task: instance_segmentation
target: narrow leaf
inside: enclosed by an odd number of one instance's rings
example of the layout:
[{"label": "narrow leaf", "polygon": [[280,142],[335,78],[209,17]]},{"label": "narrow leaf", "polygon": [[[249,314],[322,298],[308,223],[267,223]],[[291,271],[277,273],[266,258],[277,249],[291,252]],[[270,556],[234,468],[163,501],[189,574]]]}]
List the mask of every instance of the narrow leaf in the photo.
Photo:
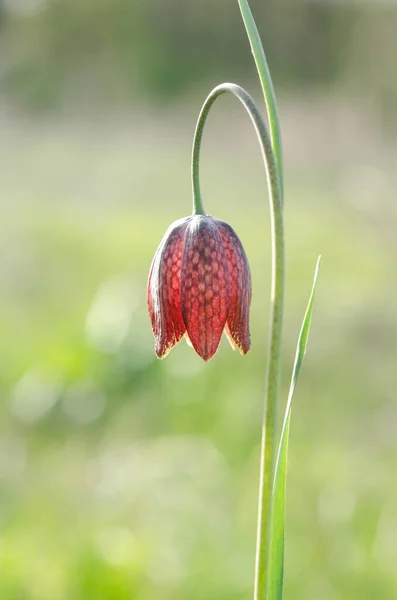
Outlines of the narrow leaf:
[{"label": "narrow leaf", "polygon": [[269,548],[269,561],[268,600],[281,600],[283,591],[284,551],[286,473],[288,445],[291,411],[293,397],[306,350],[310,328],[314,297],[320,261],[319,257],[316,266],[311,293],[299,336],[287,403],[282,432],[280,440],[273,485]]},{"label": "narrow leaf", "polygon": [[248,38],[260,81],[265,101],[268,117],[273,150],[276,161],[281,190],[283,190],[283,178],[282,147],[280,125],[274,87],[259,32],[249,5],[248,0],[238,0],[239,7]]}]

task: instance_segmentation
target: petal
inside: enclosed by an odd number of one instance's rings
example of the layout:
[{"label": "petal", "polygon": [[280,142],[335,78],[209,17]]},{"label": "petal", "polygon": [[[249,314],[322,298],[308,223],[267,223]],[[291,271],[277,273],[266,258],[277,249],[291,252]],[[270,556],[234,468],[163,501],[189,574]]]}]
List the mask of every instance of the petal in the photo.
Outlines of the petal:
[{"label": "petal", "polygon": [[214,355],[219,345],[229,309],[228,300],[228,276],[226,256],[219,231],[211,218],[197,214],[191,219],[186,229],[182,257],[181,284],[181,308],[189,339],[197,353],[206,361]]},{"label": "petal", "polygon": [[249,264],[243,247],[240,240],[234,230],[227,224],[221,221],[213,219],[220,233],[226,254],[229,276],[229,312],[227,318],[227,325],[225,332],[233,348],[237,347],[242,354],[246,354],[250,348],[249,313],[252,292],[251,277]]},{"label": "petal", "polygon": [[149,275],[147,295],[148,309],[155,338],[155,353],[160,358],[164,358],[174,345],[178,343],[186,331],[180,307],[180,280],[182,253],[184,234],[189,218],[185,218],[175,222],[169,227],[160,244],[153,259]]}]

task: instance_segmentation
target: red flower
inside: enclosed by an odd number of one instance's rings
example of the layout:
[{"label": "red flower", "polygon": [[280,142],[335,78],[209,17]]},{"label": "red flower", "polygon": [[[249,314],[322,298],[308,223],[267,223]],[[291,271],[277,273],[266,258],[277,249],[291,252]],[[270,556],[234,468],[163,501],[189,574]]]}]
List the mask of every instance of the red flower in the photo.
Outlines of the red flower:
[{"label": "red flower", "polygon": [[207,361],[214,355],[218,347],[224,330],[233,348],[238,348],[243,355],[250,350],[249,311],[251,296],[251,277],[248,261],[242,245],[234,230],[227,224],[209,216],[195,215],[175,222],[168,228],[153,259],[150,271],[148,285],[148,308],[155,340],[155,351],[158,357],[162,358],[185,336],[200,356]]}]

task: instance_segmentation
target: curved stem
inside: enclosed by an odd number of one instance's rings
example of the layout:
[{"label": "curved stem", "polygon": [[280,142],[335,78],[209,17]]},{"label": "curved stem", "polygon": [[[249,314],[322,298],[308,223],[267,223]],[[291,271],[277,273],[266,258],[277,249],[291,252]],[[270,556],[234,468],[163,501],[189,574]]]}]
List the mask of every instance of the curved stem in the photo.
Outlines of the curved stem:
[{"label": "curved stem", "polygon": [[250,44],[264,96],[269,121],[269,125],[273,151],[278,169],[281,191],[283,193],[283,169],[281,136],[278,113],[275,93],[264,50],[258,30],[247,0],[238,0],[240,10]]},{"label": "curved stem", "polygon": [[230,93],[239,99],[247,111],[254,126],[260,145],[266,170],[270,202],[272,257],[271,303],[269,352],[267,366],[265,395],[266,407],[263,424],[260,477],[259,506],[254,600],[262,600],[266,598],[271,501],[275,458],[276,436],[276,415],[281,356],[281,341],[284,293],[284,245],[282,199],[282,194],[277,166],[268,133],[262,117],[251,96],[240,86],[230,83],[225,83],[214,88],[205,101],[198,119],[193,143],[192,162],[192,179],[194,203],[195,208],[202,209],[199,178],[199,164],[201,143],[204,127],[210,110],[216,99],[224,93]]},{"label": "curved stem", "polygon": [[[193,143],[192,158],[192,181],[193,203],[193,215],[205,215],[205,212],[202,200],[200,187],[199,176],[199,163],[201,142],[202,132],[206,118],[205,118],[201,129],[201,133],[197,131],[198,126],[200,122],[200,116],[197,126]],[[197,136],[199,139],[197,144]]]}]

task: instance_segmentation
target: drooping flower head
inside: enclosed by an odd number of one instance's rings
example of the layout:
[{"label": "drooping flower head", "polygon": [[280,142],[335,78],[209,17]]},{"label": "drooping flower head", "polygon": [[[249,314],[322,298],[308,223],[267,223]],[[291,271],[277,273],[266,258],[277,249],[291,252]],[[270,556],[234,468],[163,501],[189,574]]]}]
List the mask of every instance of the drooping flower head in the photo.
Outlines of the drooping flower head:
[{"label": "drooping flower head", "polygon": [[149,275],[148,288],[148,308],[155,340],[155,352],[161,359],[185,336],[199,355],[207,361],[216,353],[224,330],[233,348],[238,348],[243,355],[250,350],[249,311],[251,296],[251,277],[248,261],[242,245],[235,231],[227,224],[207,215],[194,215],[175,222],[168,228],[153,259]]}]

